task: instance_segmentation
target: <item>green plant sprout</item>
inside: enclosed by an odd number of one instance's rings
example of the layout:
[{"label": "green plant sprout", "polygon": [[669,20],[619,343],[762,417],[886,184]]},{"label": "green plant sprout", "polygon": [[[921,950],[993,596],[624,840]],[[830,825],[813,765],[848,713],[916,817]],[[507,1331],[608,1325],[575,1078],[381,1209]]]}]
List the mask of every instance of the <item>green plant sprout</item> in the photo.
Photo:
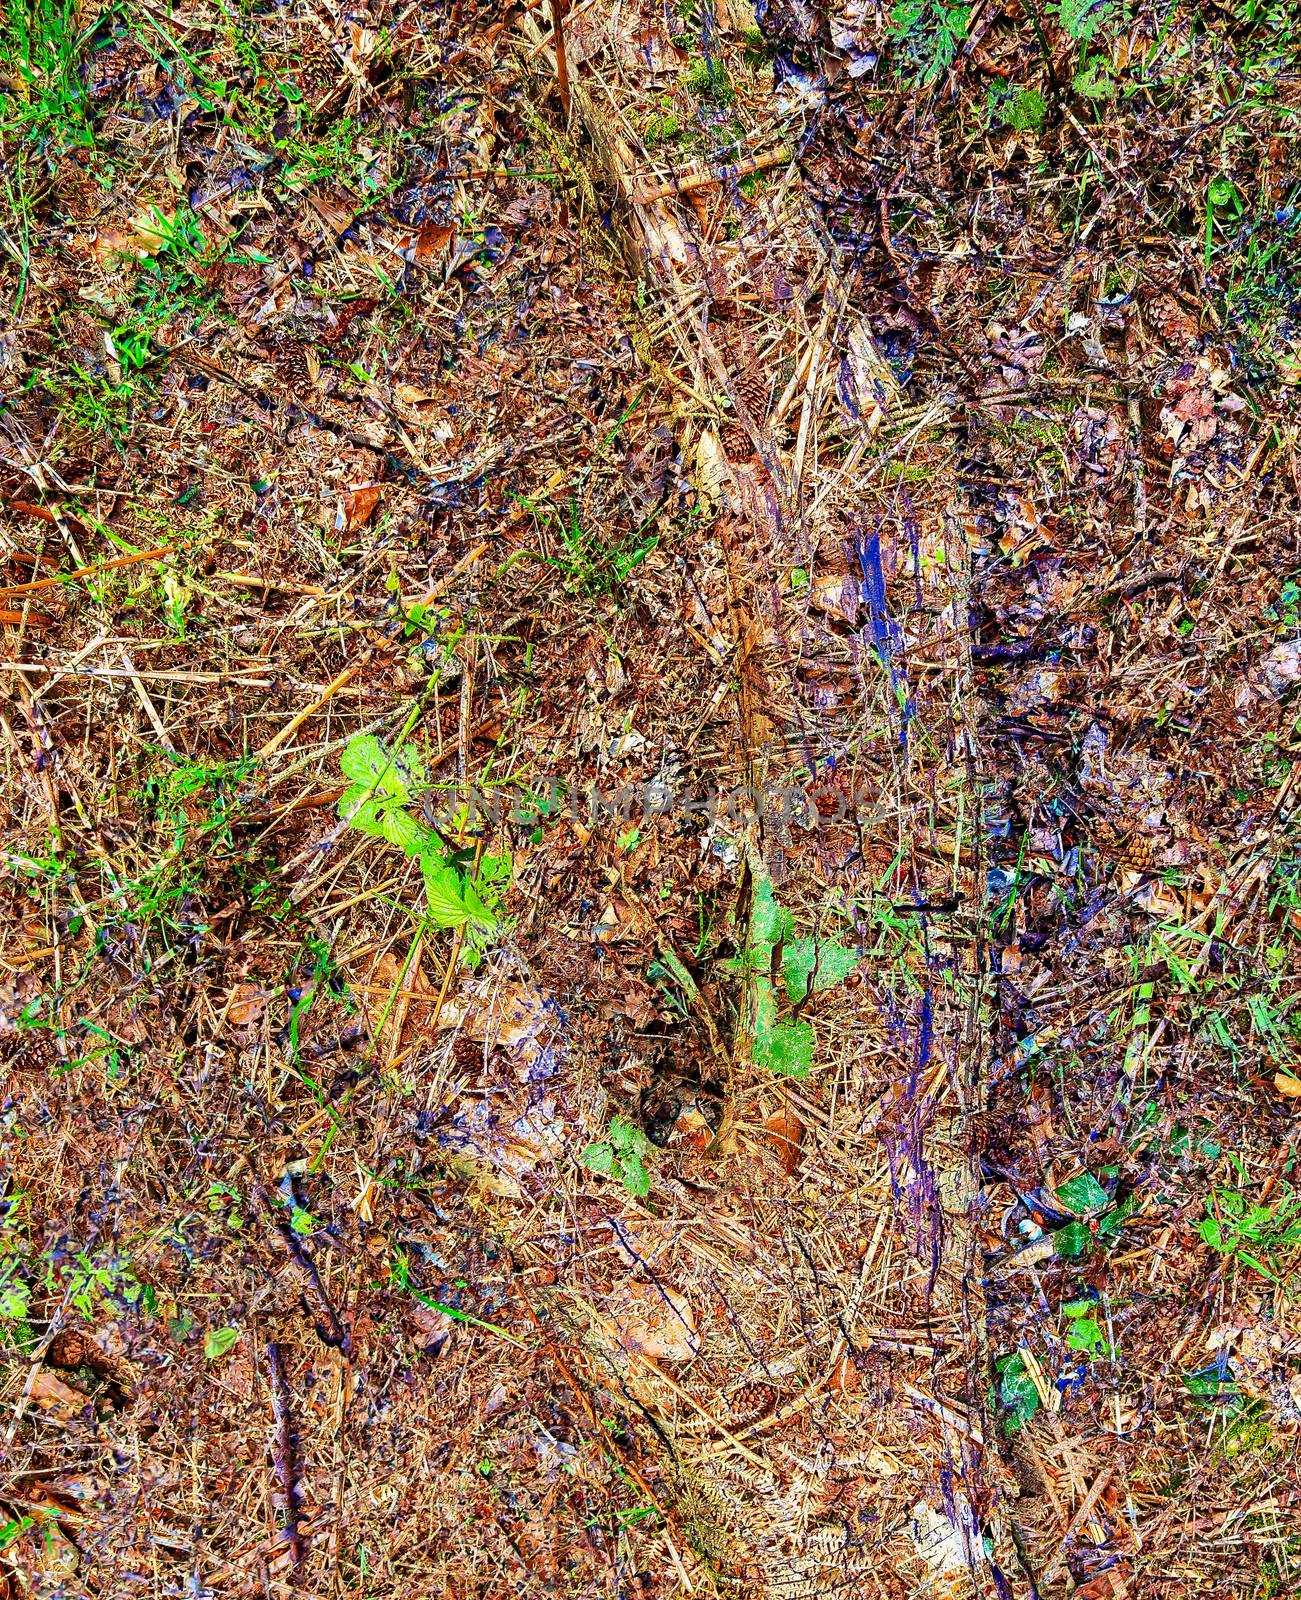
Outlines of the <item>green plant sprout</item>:
[{"label": "green plant sprout", "polygon": [[1292,1188],[1272,1207],[1255,1204],[1240,1190],[1221,1187],[1206,1197],[1206,1215],[1198,1224],[1197,1231],[1204,1243],[1221,1254],[1234,1257],[1272,1282],[1279,1283],[1280,1255],[1301,1245],[1301,1191]]},{"label": "green plant sprout", "polygon": [[484,854],[475,870],[472,851],[450,851],[437,833],[408,809],[431,784],[416,746],[409,744],[392,753],[374,735],[354,735],[340,756],[340,768],[349,785],[338,803],[339,818],[366,835],[383,840],[419,862],[425,894],[427,922],[437,929],[461,932],[464,959],[473,970],[487,948],[500,937],[505,925],[498,909],[512,872],[509,854]]},{"label": "green plant sprout", "polygon": [[951,67],[968,32],[972,8],[969,4],[951,4],[944,0],[898,0],[891,13],[889,33],[899,44],[908,75],[917,87],[925,87],[933,83]]},{"label": "green plant sprout", "polygon": [[1090,1356],[1111,1357],[1113,1353],[1110,1343],[1097,1318],[1098,1302],[1087,1295],[1064,1303],[1060,1309],[1068,1324],[1065,1335],[1065,1342],[1068,1348]]},{"label": "green plant sprout", "polygon": [[240,1330],[232,1325],[209,1330],[205,1337],[204,1348],[205,1359],[210,1362],[214,1362],[228,1355],[240,1338]]},{"label": "green plant sprout", "polygon": [[741,960],[725,964],[730,970],[743,972],[750,979],[754,1061],[781,1076],[806,1079],[813,1063],[814,1034],[811,1025],[798,1016],[780,1021],[774,973],[779,966],[786,998],[795,1007],[802,1006],[811,994],[827,989],[847,978],[861,959],[856,951],[828,938],[796,937],[793,914],[777,902],[771,880],[765,877],[755,884],[748,945]]},{"label": "green plant sprout", "polygon": [[1109,23],[1116,8],[1114,0],[1061,0],[1053,8],[1061,25],[1075,42],[1087,43],[1095,38]]},{"label": "green plant sprout", "polygon": [[616,1115],[610,1119],[606,1139],[591,1142],[582,1152],[579,1159],[583,1165],[598,1175],[617,1177],[631,1196],[643,1199],[650,1191],[650,1174],[646,1164],[652,1153],[652,1146],[642,1131],[626,1118]]},{"label": "green plant sprout", "polygon": [[1131,1197],[1118,1203],[1112,1199],[1093,1174],[1084,1172],[1066,1181],[1055,1190],[1055,1199],[1060,1210],[1074,1215],[1075,1219],[1052,1233],[1052,1243],[1057,1254],[1066,1259],[1077,1259],[1089,1254],[1095,1244],[1104,1246],[1113,1241],[1136,1206]]}]

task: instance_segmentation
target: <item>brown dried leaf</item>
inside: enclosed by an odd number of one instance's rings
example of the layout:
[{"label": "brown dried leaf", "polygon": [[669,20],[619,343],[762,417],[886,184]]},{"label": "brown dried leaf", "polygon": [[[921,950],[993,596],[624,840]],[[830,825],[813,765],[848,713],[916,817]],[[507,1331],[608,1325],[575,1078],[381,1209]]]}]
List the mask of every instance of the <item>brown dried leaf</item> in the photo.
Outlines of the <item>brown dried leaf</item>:
[{"label": "brown dried leaf", "polygon": [[41,1367],[34,1376],[29,1393],[30,1402],[43,1408],[65,1416],[75,1415],[89,1403],[87,1395],[67,1383],[46,1367]]},{"label": "brown dried leaf", "polygon": [[352,532],[364,525],[373,514],[380,500],[382,489],[376,484],[354,486],[345,494],[336,518],[336,528],[340,531]]},{"label": "brown dried leaf", "polygon": [[769,1141],[776,1151],[784,1172],[789,1176],[793,1174],[798,1164],[801,1145],[805,1130],[803,1124],[796,1114],[788,1108],[782,1108],[769,1117],[764,1124]]},{"label": "brown dried leaf", "polygon": [[239,983],[231,990],[226,1012],[227,1020],[237,1027],[247,1027],[261,1018],[270,997],[268,991],[251,984]]},{"label": "brown dried leaf", "polygon": [[616,1291],[610,1306],[611,1316],[606,1326],[620,1345],[656,1361],[686,1361],[696,1356],[700,1345],[694,1314],[686,1298],[677,1291],[659,1283],[629,1282]]}]

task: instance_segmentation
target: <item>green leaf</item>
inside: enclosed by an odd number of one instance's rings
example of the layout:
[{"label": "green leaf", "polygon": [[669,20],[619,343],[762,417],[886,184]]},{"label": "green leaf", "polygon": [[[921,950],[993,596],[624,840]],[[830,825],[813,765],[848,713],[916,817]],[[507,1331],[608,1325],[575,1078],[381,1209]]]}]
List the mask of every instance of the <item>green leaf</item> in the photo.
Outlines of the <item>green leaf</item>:
[{"label": "green leaf", "polygon": [[1127,1219],[1138,1209],[1138,1199],[1131,1195],[1124,1199],[1108,1214],[1100,1220],[1098,1227],[1099,1236],[1104,1239],[1111,1239],[1120,1232]]},{"label": "green leaf", "polygon": [[27,1317],[30,1305],[30,1288],[27,1283],[15,1277],[0,1285],[0,1320],[9,1321],[21,1321]]},{"label": "green leaf", "polygon": [[628,1193],[636,1197],[645,1197],[650,1191],[650,1178],[649,1173],[641,1158],[633,1151],[621,1151],[618,1157],[621,1179]]},{"label": "green leaf", "polygon": [[510,880],[512,869],[512,857],[507,853],[485,853],[480,861],[476,876],[478,884],[504,884]]},{"label": "green leaf", "polygon": [[374,735],[355,735],[349,741],[340,757],[340,769],[349,782],[402,804],[409,804],[416,794],[427,785],[426,773],[415,744],[407,744],[394,754]]},{"label": "green leaf", "polygon": [[462,877],[461,886],[461,897],[469,920],[486,932],[496,931],[497,921],[491,909],[485,904],[472,880],[467,877]]},{"label": "green leaf", "polygon": [[753,945],[770,949],[793,933],[794,925],[792,914],[776,902],[773,885],[770,879],[764,877],[755,884],[751,924],[751,941]]},{"label": "green leaf", "polygon": [[1090,1316],[1075,1321],[1067,1333],[1065,1342],[1069,1348],[1085,1353],[1092,1353],[1105,1343],[1105,1337],[1099,1324]]},{"label": "green leaf", "polygon": [[229,1326],[210,1330],[205,1337],[204,1350],[205,1358],[209,1361],[215,1361],[222,1358],[231,1351],[240,1338],[240,1332],[236,1327]]},{"label": "green leaf", "polygon": [[616,1149],[622,1151],[629,1151],[644,1157],[651,1153],[652,1146],[642,1130],[628,1119],[620,1115],[615,1115],[610,1118],[608,1133],[609,1139]]},{"label": "green leaf", "polygon": [[1092,1242],[1092,1235],[1086,1223],[1076,1221],[1069,1224],[1053,1233],[1052,1238],[1055,1251],[1060,1256],[1067,1259],[1073,1259],[1083,1255],[1090,1249]]},{"label": "green leaf", "polygon": [[1075,74],[1072,84],[1073,91],[1082,97],[1095,101],[1106,101],[1114,97],[1115,89],[1108,60],[1101,56],[1094,56]]},{"label": "green leaf", "polygon": [[776,1021],[777,1005],[771,982],[764,975],[756,980],[754,996],[754,1050],[756,1058],[768,1048]]},{"label": "green leaf", "polygon": [[1047,104],[1042,94],[1036,89],[1022,89],[1006,112],[1006,122],[1014,131],[1038,131],[1043,128],[1047,112]]},{"label": "green leaf", "polygon": [[1078,1215],[1094,1215],[1110,1208],[1113,1202],[1096,1178],[1091,1174],[1086,1172],[1078,1175],[1059,1186],[1055,1191],[1057,1200],[1063,1208]]},{"label": "green leaf", "polygon": [[422,872],[425,886],[427,915],[436,927],[447,929],[459,928],[471,920],[471,913],[465,902],[463,877],[455,868],[447,865],[438,857],[422,857]]},{"label": "green leaf", "polygon": [[1036,1414],[1041,1404],[1038,1390],[1026,1369],[1022,1354],[1018,1351],[1000,1358],[995,1364],[998,1375],[997,1390],[998,1399],[1008,1414],[1004,1424],[1007,1433],[1015,1432]]},{"label": "green leaf", "polygon": [[781,1022],[773,1027],[762,1042],[756,1037],[755,1060],[778,1075],[799,1079],[807,1078],[812,1066],[814,1042],[813,1030],[806,1021]]},{"label": "green leaf", "polygon": [[1232,1245],[1224,1241],[1221,1225],[1218,1219],[1211,1217],[1207,1217],[1198,1224],[1197,1231],[1204,1243],[1213,1249],[1226,1253],[1232,1250]]},{"label": "green leaf", "polygon": [[1076,42],[1088,42],[1110,22],[1114,9],[1114,0],[1060,0],[1055,7],[1060,23]]},{"label": "green leaf", "polygon": [[387,806],[381,811],[380,820],[381,837],[410,856],[422,856],[433,838],[429,830],[408,812],[395,806]]},{"label": "green leaf", "polygon": [[1236,199],[1237,191],[1232,181],[1222,175],[1213,178],[1208,187],[1208,199],[1213,206],[1225,206],[1230,204]]},{"label": "green leaf", "polygon": [[597,1175],[608,1176],[614,1171],[615,1153],[611,1145],[604,1141],[595,1141],[587,1146],[580,1155],[580,1162]]},{"label": "green leaf", "polygon": [[782,956],[783,976],[788,997],[795,1004],[806,998],[811,983],[813,992],[823,991],[844,980],[859,963],[858,953],[831,940],[817,941],[809,936],[784,944]]}]

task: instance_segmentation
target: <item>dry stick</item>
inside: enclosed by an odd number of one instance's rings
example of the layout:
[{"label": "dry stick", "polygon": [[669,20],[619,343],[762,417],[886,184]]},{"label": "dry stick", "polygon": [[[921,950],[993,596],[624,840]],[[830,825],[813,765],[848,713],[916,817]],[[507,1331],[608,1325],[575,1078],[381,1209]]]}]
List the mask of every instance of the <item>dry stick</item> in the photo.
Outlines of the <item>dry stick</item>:
[{"label": "dry stick", "polygon": [[1066,1548],[1092,1513],[1112,1477],[1113,1467],[1107,1466],[1102,1469],[1071,1521],[1056,1553],[1042,1574],[1042,1580],[1045,1584],[1052,1581],[1066,1560]]},{"label": "dry stick", "polygon": [[69,573],[32,581],[25,584],[0,588],[0,597],[6,598],[44,590],[89,576],[148,560],[160,558],[174,552],[177,547],[172,545],[135,553],[103,562],[84,566]]},{"label": "dry stick", "polygon": [[125,648],[121,647],[120,654],[128,676],[132,682],[136,694],[148,718],[164,747],[173,754],[178,753],[148,693]]},{"label": "dry stick", "polygon": [[285,1533],[292,1564],[295,1569],[301,1566],[303,1555],[303,1541],[298,1515],[290,1398],[290,1393],[280,1348],[276,1342],[267,1345],[267,1355],[275,1432],[273,1451],[274,1463],[284,1501]]},{"label": "dry stick", "polygon": [[263,1207],[291,1262],[310,1291],[321,1319],[314,1322],[314,1330],[322,1343],[337,1350],[347,1362],[353,1357],[351,1336],[331,1301],[315,1264],[303,1244],[275,1206],[259,1177],[254,1184],[254,1194]]},{"label": "dry stick", "polygon": [[338,674],[314,702],[298,714],[275,735],[263,744],[256,754],[258,759],[265,759],[296,733],[299,728],[327,703],[336,693],[353,679],[373,658],[375,651],[373,647],[364,652],[359,660]]},{"label": "dry stick", "polygon": [[745,158],[733,164],[724,164],[718,171],[706,168],[686,172],[649,187],[633,189],[630,198],[635,204],[647,204],[742,179],[773,167],[789,163],[793,152],[788,145],[783,144],[764,154]]},{"label": "dry stick", "polygon": [[566,122],[570,122],[571,110],[567,53],[563,30],[563,20],[567,6],[567,0],[550,0],[553,23],[553,35],[557,85]]}]

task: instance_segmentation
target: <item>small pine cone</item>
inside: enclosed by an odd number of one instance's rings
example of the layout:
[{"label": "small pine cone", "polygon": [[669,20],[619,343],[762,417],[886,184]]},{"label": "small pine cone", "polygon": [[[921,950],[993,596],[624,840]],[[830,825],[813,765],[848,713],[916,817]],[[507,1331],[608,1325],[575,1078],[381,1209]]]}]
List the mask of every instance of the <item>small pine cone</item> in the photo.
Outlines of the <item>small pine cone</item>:
[{"label": "small pine cone", "polygon": [[729,1423],[734,1428],[749,1426],[770,1414],[775,1407],[776,1394],[769,1384],[750,1382],[741,1385],[729,1398]]}]

